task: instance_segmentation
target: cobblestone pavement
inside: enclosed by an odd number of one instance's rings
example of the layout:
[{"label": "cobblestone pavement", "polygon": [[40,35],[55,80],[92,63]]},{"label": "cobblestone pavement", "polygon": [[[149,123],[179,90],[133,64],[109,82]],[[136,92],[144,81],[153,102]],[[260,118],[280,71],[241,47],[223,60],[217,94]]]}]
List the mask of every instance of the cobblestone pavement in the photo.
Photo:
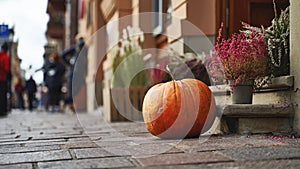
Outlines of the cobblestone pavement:
[{"label": "cobblestone pavement", "polygon": [[259,168],[299,168],[300,164],[300,144],[298,138],[277,137],[269,135],[233,135],[204,137],[192,139],[178,140],[164,140],[151,136],[146,130],[143,123],[106,123],[101,120],[101,111],[93,113],[80,113],[76,114],[66,113],[24,112],[15,110],[6,117],[0,118],[0,168],[42,169],[67,168],[73,169],[82,168],[168,168],[180,169],[185,168]]}]

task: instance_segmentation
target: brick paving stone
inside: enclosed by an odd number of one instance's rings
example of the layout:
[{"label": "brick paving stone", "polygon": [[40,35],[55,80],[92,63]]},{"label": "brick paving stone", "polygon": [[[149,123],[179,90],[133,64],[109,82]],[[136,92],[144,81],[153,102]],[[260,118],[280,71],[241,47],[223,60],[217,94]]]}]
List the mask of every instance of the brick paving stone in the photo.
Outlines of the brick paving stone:
[{"label": "brick paving stone", "polygon": [[[99,116],[89,113],[84,113],[76,115],[57,113],[52,114],[46,113],[34,113],[13,112],[8,117],[0,119],[0,168],[17,168],[21,167],[30,168],[93,168],[139,168],[143,167],[150,168],[215,168],[297,168],[300,160],[300,142],[296,139],[271,137],[264,135],[251,135],[247,136],[229,135],[206,137],[202,137],[193,139],[175,140],[164,140],[153,136],[146,131],[144,123],[107,123],[99,120]],[[280,160],[289,158],[289,160]]]},{"label": "brick paving stone", "polygon": [[32,139],[41,139],[56,138],[60,138],[71,137],[69,138],[76,137],[82,137],[86,135],[81,134],[84,132],[82,131],[67,130],[65,131],[59,131],[51,129],[52,130],[48,130],[32,131],[28,132],[24,131],[25,132],[15,132],[12,134],[11,134],[0,136],[0,142],[6,141],[9,140],[26,140],[30,137],[32,137]]},{"label": "brick paving stone", "polygon": [[28,144],[37,145],[35,146],[42,145],[49,145],[64,144],[66,141],[66,139],[55,139],[51,140],[37,140],[21,141],[12,141],[0,143],[0,146],[9,145],[17,145],[21,144],[23,145]]},{"label": "brick paving stone", "polygon": [[19,142],[26,141],[30,139],[31,138],[28,137],[24,138],[15,138],[17,139],[13,138],[9,139],[10,138],[5,139],[1,139],[0,141],[0,145],[3,144],[11,142]]},{"label": "brick paving stone", "polygon": [[287,145],[287,144],[271,140],[272,139],[266,139],[266,137],[258,136],[253,136],[249,137],[245,136],[233,136],[227,137],[229,136],[215,137],[213,136],[209,138],[208,139],[204,138],[189,139],[183,140],[177,144],[174,144],[175,147],[181,150],[190,152],[211,151],[229,149],[245,147],[257,147],[276,146],[280,146]]},{"label": "brick paving stone", "polygon": [[92,142],[90,138],[88,137],[81,137],[79,138],[67,138],[67,142],[80,142],[78,141],[83,142],[81,141],[88,142]]},{"label": "brick paving stone", "polygon": [[239,161],[251,160],[255,161],[256,160],[268,160],[285,159],[289,159],[300,158],[300,148],[298,147],[278,147],[274,146],[274,147],[251,148],[242,148],[230,150],[226,150],[220,151],[221,154]]},{"label": "brick paving stone", "polygon": [[126,122],[122,123],[115,123],[109,124],[113,129],[119,132],[135,133],[140,132],[147,132],[147,130],[144,123],[135,123],[129,122]]},{"label": "brick paving stone", "polygon": [[156,143],[148,144],[137,144],[133,142],[124,142],[122,146],[118,146],[104,147],[105,150],[109,152],[118,156],[124,156],[143,157],[147,157],[160,154],[167,153],[176,153],[183,152],[180,150],[175,148],[174,146],[166,144],[154,144]]},{"label": "brick paving stone", "polygon": [[97,144],[91,141],[83,141],[77,140],[79,141],[73,142],[74,141],[70,142],[69,141],[67,142],[63,145],[61,146],[64,148],[74,149],[77,148],[95,148],[100,147]]},{"label": "brick paving stone", "polygon": [[220,162],[231,161],[233,160],[220,154],[218,154],[211,152],[199,152],[197,153],[187,153],[167,154],[163,154],[145,158],[137,158],[136,160],[143,166],[151,166],[164,165],[189,164],[205,163],[214,162]]},{"label": "brick paving stone", "polygon": [[63,139],[78,138],[85,138],[89,136],[81,135],[50,135],[52,136],[48,135],[46,136],[41,136],[33,138],[33,140],[43,140],[47,139],[45,140],[54,139]]},{"label": "brick paving stone", "polygon": [[93,158],[108,157],[115,156],[115,155],[111,153],[106,151],[102,148],[86,148],[82,149],[75,149],[73,150],[75,154],[77,159]]},{"label": "brick paving stone", "polygon": [[295,147],[300,147],[300,138],[293,137],[284,135],[274,135],[272,136],[268,136],[266,139],[274,141],[278,143],[289,145]]},{"label": "brick paving stone", "polygon": [[62,161],[50,162],[39,162],[38,165],[39,169],[60,169],[64,168],[69,169],[81,169],[86,168],[84,169],[91,168],[117,168],[134,167],[134,165],[131,161],[126,158],[122,157],[116,157],[112,158],[105,158],[93,159],[73,160]]},{"label": "brick paving stone", "polygon": [[99,147],[120,147],[124,146],[125,142],[120,140],[118,141],[112,141],[100,140],[98,141],[93,141],[93,143],[94,143]]},{"label": "brick paving stone", "polygon": [[8,165],[4,165],[0,166],[0,169],[33,169],[33,168],[32,164],[28,163],[24,164],[20,164]]},{"label": "brick paving stone", "polygon": [[0,154],[0,164],[10,164],[28,162],[36,162],[43,161],[60,160],[64,160],[71,159],[71,157],[68,151],[66,150],[53,150],[51,151],[32,152],[26,153],[22,153],[4,154]]},{"label": "brick paving stone", "polygon": [[[232,162],[211,163],[199,164],[177,165],[151,166],[143,167],[145,166],[137,167],[133,168],[135,169],[140,169],[138,168],[145,169],[203,169],[251,169],[255,168],[260,169],[283,169],[287,168],[292,169],[298,169],[300,164],[300,160],[276,160],[272,161],[256,161]],[[126,168],[129,169],[131,168]]]},{"label": "brick paving stone", "polygon": [[0,154],[17,153],[31,152],[44,151],[57,150],[61,149],[60,146],[56,145],[39,146],[22,146],[18,145],[20,146],[6,147],[1,147],[0,152]]}]

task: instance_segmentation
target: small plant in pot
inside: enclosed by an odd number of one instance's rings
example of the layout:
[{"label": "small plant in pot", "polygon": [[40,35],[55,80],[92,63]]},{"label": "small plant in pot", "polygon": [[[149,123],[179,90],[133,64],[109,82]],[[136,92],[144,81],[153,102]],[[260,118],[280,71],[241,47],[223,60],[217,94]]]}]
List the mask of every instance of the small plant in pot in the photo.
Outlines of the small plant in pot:
[{"label": "small plant in pot", "polygon": [[[219,31],[219,35],[215,44],[215,49],[216,55],[221,63],[223,67],[225,76],[232,88],[232,103],[237,104],[252,104],[252,95],[254,79],[265,76],[267,72],[267,62],[265,42],[264,36],[264,32],[259,32],[252,30],[248,30],[251,32],[245,33],[244,32],[234,33],[229,39],[223,39],[222,35],[223,23]],[[245,95],[248,93],[248,96]]]},{"label": "small plant in pot", "polygon": [[275,17],[272,21],[272,25],[265,30],[266,34],[265,38],[267,46],[267,50],[269,58],[269,66],[271,73],[272,76],[277,77],[287,75],[291,74],[290,73],[289,46],[289,37],[290,33],[289,22],[289,7],[287,7],[283,12],[282,10],[279,16],[277,15],[276,6],[275,2],[273,0]]},{"label": "small plant in pot", "polygon": [[274,10],[275,17],[273,19],[270,26],[266,28],[262,27],[261,28],[252,26],[249,24],[243,23],[244,33],[248,34],[254,31],[260,34],[265,37],[265,43],[267,56],[268,70],[267,76],[262,78],[256,79],[255,84],[255,88],[262,88],[266,87],[268,88],[271,83],[272,85],[272,79],[277,78],[275,77],[285,76],[290,74],[290,58],[289,41],[290,37],[289,18],[289,7],[281,11],[279,16],[276,9],[276,4],[274,0],[273,0]]}]

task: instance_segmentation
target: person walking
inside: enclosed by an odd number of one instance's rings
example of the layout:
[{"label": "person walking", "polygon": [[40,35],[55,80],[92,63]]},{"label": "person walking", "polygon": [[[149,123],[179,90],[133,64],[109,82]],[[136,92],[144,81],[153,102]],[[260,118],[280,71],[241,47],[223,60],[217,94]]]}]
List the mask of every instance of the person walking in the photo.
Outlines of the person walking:
[{"label": "person walking", "polygon": [[[75,112],[73,100],[79,92],[82,87],[85,86],[85,79],[87,71],[87,47],[85,47],[84,37],[80,37],[77,41],[76,45],[71,46],[70,48],[63,51],[61,55],[64,61],[69,68],[68,79],[68,96],[65,102],[68,104],[70,109],[74,112]],[[80,70],[76,70],[76,78],[74,82],[73,75],[75,70],[75,66],[76,62],[79,62],[80,66]],[[83,56],[79,58],[79,54]]]},{"label": "person walking", "polygon": [[23,96],[25,88],[23,82],[22,84],[22,79],[19,77],[18,76],[16,83],[14,87],[14,89],[17,99],[17,108],[23,110],[25,109],[24,105],[24,101]]},{"label": "person walking", "polygon": [[53,53],[49,56],[49,60],[45,63],[44,72],[45,70],[45,82],[48,89],[47,98],[48,96],[48,110],[51,112],[56,112],[60,111],[60,107],[59,103],[61,98],[61,90],[63,83],[63,78],[65,71],[65,67],[61,62],[61,60],[56,51],[55,53]]},{"label": "person walking", "polygon": [[43,105],[43,85],[41,84],[40,83],[37,87],[36,97],[37,101],[37,107],[38,111],[42,111],[43,107],[42,109]]},{"label": "person walking", "polygon": [[25,88],[27,92],[28,100],[28,110],[31,111],[33,110],[33,105],[35,98],[35,94],[37,91],[37,86],[35,81],[31,75],[30,78],[26,81],[26,85]]},{"label": "person walking", "polygon": [[0,59],[0,116],[6,116],[7,114],[7,100],[8,82],[8,77],[7,77],[11,70],[10,65],[10,57],[7,52],[8,50],[8,45],[9,44],[5,43],[1,46]]}]

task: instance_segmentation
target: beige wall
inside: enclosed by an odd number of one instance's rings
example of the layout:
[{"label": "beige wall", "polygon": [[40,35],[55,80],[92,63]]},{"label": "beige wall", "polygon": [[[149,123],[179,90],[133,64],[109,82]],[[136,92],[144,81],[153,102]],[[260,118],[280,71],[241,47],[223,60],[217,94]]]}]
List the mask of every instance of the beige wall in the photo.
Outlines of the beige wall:
[{"label": "beige wall", "polygon": [[189,0],[172,0],[173,16],[174,16],[181,19],[186,19],[187,17],[187,1]]},{"label": "beige wall", "polygon": [[295,76],[295,82],[294,87],[297,92],[293,92],[292,97],[293,101],[295,105],[295,114],[294,129],[299,135],[300,133],[300,110],[299,106],[300,102],[300,91],[297,89],[300,89],[300,73],[299,69],[300,61],[300,47],[299,49],[300,43],[299,41],[300,37],[300,12],[299,14],[300,8],[300,1],[298,0],[290,0],[290,50],[291,74]]},{"label": "beige wall", "polygon": [[187,12],[187,19],[195,25],[200,29],[207,35],[213,35],[215,34],[216,26],[216,4],[215,0],[200,0],[202,1],[196,0],[190,0],[188,1]]},{"label": "beige wall", "polygon": [[[208,52],[212,45],[207,43],[206,35],[213,44],[216,31],[216,0],[184,0],[186,1],[178,0],[172,0],[173,16],[172,24],[167,27],[167,31],[170,36],[168,39],[168,42],[171,43],[171,47],[181,54],[185,52],[184,46],[182,42],[192,48],[196,52],[201,54],[203,50]],[[191,25],[186,22],[186,20],[198,28],[194,29]]]},{"label": "beige wall", "polygon": [[[166,31],[169,31],[173,37],[168,39],[169,44],[170,43],[179,38],[181,38],[186,41],[196,41],[195,45],[199,44],[200,39],[200,42],[202,37],[195,33],[186,29],[181,27],[182,21],[186,19],[192,23],[206,34],[213,37],[215,34],[216,10],[215,4],[216,0],[172,0],[172,9],[173,7],[172,15],[182,20],[177,19],[178,23],[172,23],[172,27],[168,27]],[[105,19],[106,23],[116,20],[124,16],[145,12],[153,12],[153,1],[149,0],[102,0],[99,5],[102,12]],[[112,54],[108,52],[107,58],[104,64],[104,79],[105,77],[104,87],[108,86],[111,75]],[[143,31],[146,28],[153,27],[151,21],[139,18],[140,19],[134,19],[134,17],[130,23],[133,27],[140,27]],[[145,34],[145,40],[142,46],[144,48],[153,48],[157,47],[157,39],[151,34]],[[114,28],[109,28],[114,31],[107,32],[108,38],[112,37],[111,32],[118,30],[121,32],[123,28],[128,26],[128,23],[118,23]],[[176,48],[180,48],[183,53],[184,46],[179,43],[175,43],[172,45]],[[109,93],[106,94],[107,90],[103,90],[104,97],[108,97]],[[118,34],[114,33],[114,36],[120,37],[122,33]],[[186,32],[182,33],[183,30],[187,30]],[[164,2],[166,5],[167,1],[165,0]],[[112,47],[109,45],[108,49]],[[103,104],[109,104],[108,102]]]},{"label": "beige wall", "polygon": [[[186,19],[200,29],[204,34],[209,35],[215,35],[216,25],[216,0],[188,0],[184,1],[176,0],[172,0],[173,15],[172,13],[172,15],[180,19]],[[183,36],[196,35],[192,32],[186,31],[185,32],[183,28]]]}]

